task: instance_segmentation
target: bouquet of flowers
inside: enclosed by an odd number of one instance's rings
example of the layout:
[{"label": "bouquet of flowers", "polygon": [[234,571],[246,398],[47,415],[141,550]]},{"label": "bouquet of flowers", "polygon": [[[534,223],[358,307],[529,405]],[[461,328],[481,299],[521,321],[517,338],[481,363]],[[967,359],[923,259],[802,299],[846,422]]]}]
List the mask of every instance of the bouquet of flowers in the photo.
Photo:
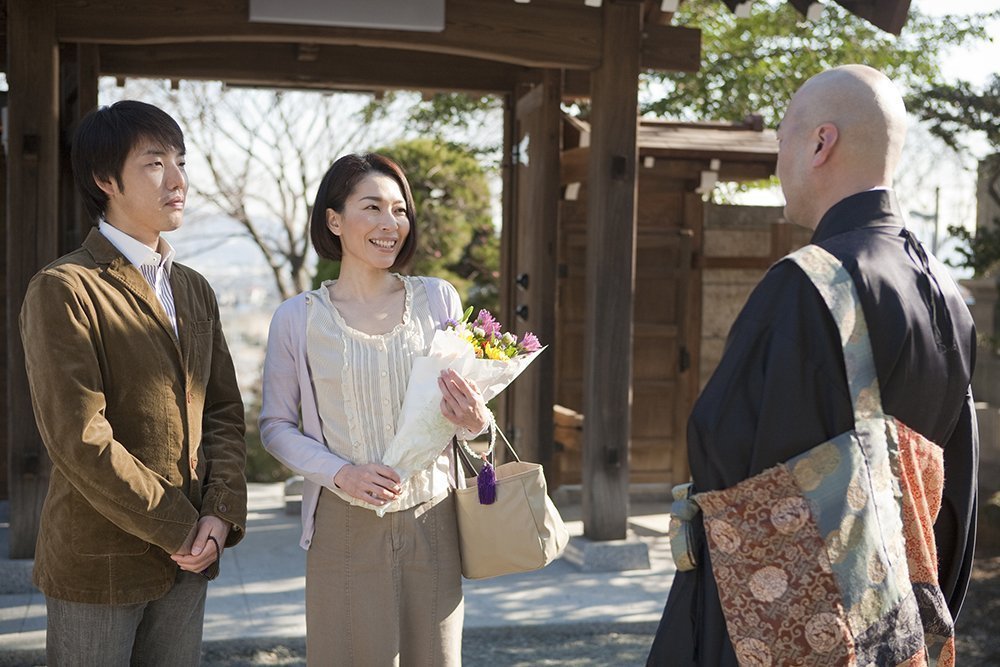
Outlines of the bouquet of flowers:
[{"label": "bouquet of flowers", "polygon": [[[440,407],[442,396],[436,380],[444,369],[450,368],[477,386],[485,401],[489,401],[509,385],[531,362],[544,349],[533,334],[527,332],[519,339],[511,333],[501,331],[501,326],[487,310],[481,310],[475,320],[469,321],[473,309],[469,307],[460,321],[450,320],[433,337],[428,355],[414,360],[394,438],[387,447],[381,462],[395,469],[403,482],[433,463],[456,433],[456,427],[442,415]],[[375,509],[380,517],[392,507],[392,502]]]}]

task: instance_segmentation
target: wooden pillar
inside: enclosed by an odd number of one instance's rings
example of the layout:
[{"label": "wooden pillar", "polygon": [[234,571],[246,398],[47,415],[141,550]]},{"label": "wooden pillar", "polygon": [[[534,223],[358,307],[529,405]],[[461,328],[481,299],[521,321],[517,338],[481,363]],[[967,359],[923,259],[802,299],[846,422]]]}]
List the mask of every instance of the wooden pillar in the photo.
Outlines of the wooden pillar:
[{"label": "wooden pillar", "polygon": [[[514,90],[504,97],[503,112],[504,110],[501,169],[502,185],[502,220],[500,244],[500,284],[499,288],[500,310],[497,317],[508,328],[514,324],[514,283],[507,277],[513,274],[513,240],[516,234],[516,223],[514,212],[516,197],[516,180],[514,176],[514,137],[515,125],[513,105],[518,91]],[[511,432],[512,422],[508,392],[504,391],[494,399],[495,417],[499,426],[506,432]]]},{"label": "wooden pillar", "polygon": [[60,47],[60,165],[59,178],[60,192],[59,201],[60,215],[59,254],[64,254],[79,247],[93,224],[87,213],[73,176],[70,158],[71,144],[79,120],[98,105],[99,47],[95,44],[67,44]]},{"label": "wooden pillar", "polygon": [[[9,499],[9,452],[8,425],[10,418],[8,407],[7,374],[7,359],[5,353],[0,358],[0,499],[5,500]],[[7,178],[7,156],[5,150],[0,150],[0,183],[4,184],[0,192],[0,229],[6,230],[7,196],[6,186]],[[6,321],[7,295],[5,289],[0,289],[0,317],[3,321],[0,327],[0,349],[6,350],[10,329]],[[4,232],[0,237],[0,276],[7,276],[6,236]],[[7,108],[7,95],[4,91],[0,96],[0,106]]]},{"label": "wooden pillar", "polygon": [[24,366],[23,350],[18,333],[18,317],[28,281],[39,268],[56,257],[58,244],[58,191],[59,157],[58,134],[58,64],[54,3],[34,0],[7,0],[7,75],[9,90],[8,121],[6,322],[7,341],[8,426],[10,505],[10,558],[29,558],[33,556],[42,503],[47,489],[49,463],[35,425]]},{"label": "wooden pillar", "polygon": [[626,535],[628,511],[628,459],[630,428],[637,179],[638,78],[641,30],[641,4],[632,2],[604,2],[603,11],[602,64],[591,75],[591,138],[588,179],[584,384],[583,471],[582,505],[585,537],[594,540],[623,539]]}]

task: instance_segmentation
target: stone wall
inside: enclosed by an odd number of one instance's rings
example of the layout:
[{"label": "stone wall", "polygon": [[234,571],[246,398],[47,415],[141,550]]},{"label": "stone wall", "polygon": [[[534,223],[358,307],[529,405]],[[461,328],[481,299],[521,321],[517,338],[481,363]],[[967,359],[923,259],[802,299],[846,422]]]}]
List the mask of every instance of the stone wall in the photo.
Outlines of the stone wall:
[{"label": "stone wall", "polygon": [[[990,276],[965,280],[961,283],[970,291],[973,301],[969,306],[976,324],[979,342],[973,382],[973,393],[977,403],[980,437],[980,456],[984,471],[1000,466],[1000,361],[997,322],[998,277]],[[982,160],[979,165],[977,185],[977,229],[995,228],[1000,220],[1000,154],[995,154]],[[1000,488],[996,480],[991,480],[992,487]]]},{"label": "stone wall", "polygon": [[772,263],[792,250],[807,244],[812,231],[783,222],[781,207],[708,205],[706,207],[703,243],[704,267],[702,274],[702,335],[699,362],[700,384],[702,388],[717,366],[722,354],[729,330],[753,289]]}]

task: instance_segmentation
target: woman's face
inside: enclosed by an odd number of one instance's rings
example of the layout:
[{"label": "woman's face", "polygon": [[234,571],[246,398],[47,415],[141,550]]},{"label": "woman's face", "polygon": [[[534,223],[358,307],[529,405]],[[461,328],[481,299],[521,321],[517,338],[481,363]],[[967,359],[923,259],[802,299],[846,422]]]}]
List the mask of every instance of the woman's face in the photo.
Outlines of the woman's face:
[{"label": "woman's face", "polygon": [[327,225],[331,232],[340,238],[344,264],[360,262],[373,268],[390,269],[410,232],[405,200],[399,186],[395,180],[383,174],[375,173],[362,178],[347,198],[342,213],[327,208]]}]

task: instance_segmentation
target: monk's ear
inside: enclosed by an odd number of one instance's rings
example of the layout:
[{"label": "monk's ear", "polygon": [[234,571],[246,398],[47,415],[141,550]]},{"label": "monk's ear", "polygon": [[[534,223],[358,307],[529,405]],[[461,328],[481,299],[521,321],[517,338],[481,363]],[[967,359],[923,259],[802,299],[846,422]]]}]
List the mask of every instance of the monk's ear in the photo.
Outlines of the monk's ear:
[{"label": "monk's ear", "polygon": [[812,163],[812,167],[819,167],[826,163],[830,157],[839,137],[839,132],[836,126],[831,123],[824,123],[817,128],[814,135],[815,141],[815,145]]}]

